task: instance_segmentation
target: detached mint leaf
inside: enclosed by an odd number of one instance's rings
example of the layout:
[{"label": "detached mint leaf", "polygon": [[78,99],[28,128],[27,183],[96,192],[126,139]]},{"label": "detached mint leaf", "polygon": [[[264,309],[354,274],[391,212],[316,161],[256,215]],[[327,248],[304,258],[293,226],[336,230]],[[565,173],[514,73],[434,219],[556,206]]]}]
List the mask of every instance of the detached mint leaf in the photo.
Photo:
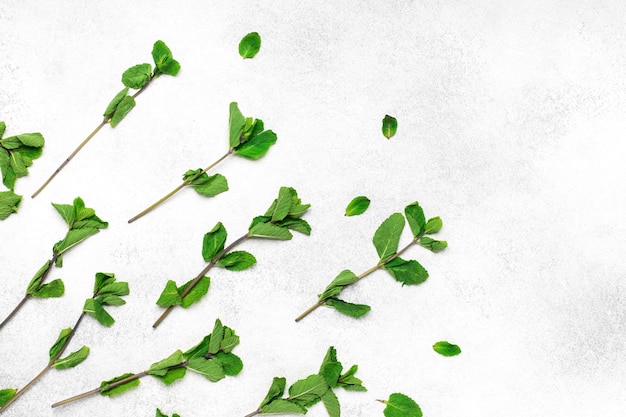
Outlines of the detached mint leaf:
[{"label": "detached mint leaf", "polygon": [[236,147],[234,152],[238,155],[251,159],[258,159],[264,156],[272,145],[276,143],[277,135],[271,130],[267,130],[246,142]]},{"label": "detached mint leaf", "polygon": [[111,127],[116,127],[136,105],[134,98],[130,96],[125,96],[118,104],[110,120]]},{"label": "detached mint leaf", "polygon": [[221,222],[218,222],[211,231],[205,234],[203,239],[202,256],[206,262],[212,261],[217,255],[223,251],[224,247],[227,237],[227,232],[225,228]]},{"label": "detached mint leaf", "polygon": [[100,386],[102,389],[100,393],[102,396],[106,396],[113,397],[140,385],[140,379],[135,379],[122,384],[111,388],[112,384],[123,380],[134,375],[135,374],[130,373],[126,373],[119,376],[102,382]]},{"label": "detached mint leaf", "polygon": [[382,223],[376,231],[372,240],[381,261],[383,261],[394,255],[397,251],[399,242],[405,223],[404,217],[399,213],[394,213]]},{"label": "detached mint leaf", "polygon": [[345,212],[345,216],[354,216],[362,214],[366,211],[370,204],[370,200],[364,196],[358,196],[353,199],[348,205]]},{"label": "detached mint leaf", "polygon": [[201,168],[196,170],[188,170],[183,176],[183,181],[188,182],[191,187],[199,194],[208,197],[212,197],[229,190],[227,180],[222,174],[216,174],[209,176],[206,172],[197,177],[195,176],[203,170]]},{"label": "detached mint leaf", "polygon": [[239,271],[247,269],[256,264],[256,258],[251,254],[245,251],[233,251],[223,256],[216,264],[216,266],[226,268],[224,269],[235,271]]},{"label": "detached mint leaf", "polygon": [[251,32],[242,38],[239,44],[239,53],[242,58],[246,59],[250,59],[254,57],[259,51],[261,46],[261,39],[260,35],[256,32]]},{"label": "detached mint leaf", "polygon": [[118,93],[116,95],[111,101],[108,105],[103,115],[106,118],[112,116],[119,104],[127,95],[129,88],[127,87],[123,89]]},{"label": "detached mint leaf", "polygon": [[395,135],[397,128],[397,121],[394,117],[387,115],[383,118],[382,125],[382,131],[384,136],[388,139],[389,139]]},{"label": "detached mint leaf", "polygon": [[152,75],[152,66],[147,63],[136,65],[128,69],[123,73],[122,78],[122,83],[127,87],[135,89],[140,89],[146,85],[149,81]]},{"label": "detached mint leaf", "polygon": [[15,194],[12,190],[0,192],[0,220],[4,220],[14,213],[17,213],[21,200],[22,196]]},{"label": "detached mint leaf", "polygon": [[[4,406],[4,405],[16,395],[17,391],[16,389],[12,389],[8,388],[10,389],[4,389],[0,390],[0,407]],[[0,125],[0,138],[2,134],[3,131],[1,123]]]},{"label": "detached mint leaf", "polygon": [[382,266],[398,281],[405,285],[416,285],[425,281],[428,277],[428,273],[418,261],[414,260],[405,260],[398,257]]},{"label": "detached mint leaf", "polygon": [[438,353],[444,356],[455,356],[460,354],[461,350],[459,346],[450,343],[446,341],[441,341],[433,344],[433,350]]},{"label": "detached mint leaf", "polygon": [[422,417],[422,412],[418,404],[412,398],[400,393],[395,393],[390,395],[389,399],[386,401],[380,401],[387,405],[383,412],[384,412],[385,417]]},{"label": "detached mint leaf", "polygon": [[74,367],[81,363],[89,356],[90,350],[88,346],[84,346],[80,349],[70,354],[64,358],[56,360],[53,365],[55,368],[60,370]]},{"label": "detached mint leaf", "polygon": [[346,302],[335,297],[325,300],[325,305],[334,308],[341,313],[353,317],[358,318],[363,316],[371,310],[370,306],[362,304],[355,304]]}]

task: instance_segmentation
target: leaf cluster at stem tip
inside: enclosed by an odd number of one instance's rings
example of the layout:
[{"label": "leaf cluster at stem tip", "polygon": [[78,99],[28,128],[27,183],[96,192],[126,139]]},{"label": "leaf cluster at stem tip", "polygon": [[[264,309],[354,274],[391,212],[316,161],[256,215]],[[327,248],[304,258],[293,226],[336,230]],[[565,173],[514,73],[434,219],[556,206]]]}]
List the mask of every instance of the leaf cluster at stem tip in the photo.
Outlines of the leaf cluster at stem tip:
[{"label": "leaf cluster at stem tip", "polygon": [[337,354],[334,347],[329,347],[318,373],[309,376],[292,384],[289,388],[287,397],[283,397],[286,386],[286,379],[281,377],[275,377],[266,396],[258,407],[256,414],[306,414],[309,408],[321,401],[324,405],[330,417],[340,417],[340,403],[333,390],[339,387],[353,391],[367,391],[360,379],[355,376],[359,366],[354,365],[343,373],[343,365],[337,359]]},{"label": "leaf cluster at stem tip", "polygon": [[41,156],[45,141],[41,133],[26,133],[8,137],[3,137],[6,127],[5,122],[0,122],[0,171],[2,178],[2,182],[9,191],[0,191],[0,220],[4,220],[13,213],[17,213],[22,196],[15,194],[14,189],[17,178],[28,175],[28,167],[32,166],[34,160]]},{"label": "leaf cluster at stem tip", "polygon": [[[415,285],[423,283],[428,277],[428,271],[416,260],[404,260],[399,256],[412,245],[417,244],[434,252],[439,252],[447,247],[447,242],[433,239],[427,235],[439,232],[442,227],[442,220],[437,216],[426,221],[423,211],[418,202],[414,202],[406,207],[404,216],[400,213],[394,213],[381,224],[374,234],[373,243],[379,257],[379,261],[375,266],[358,276],[354,272],[347,270],[341,271],[319,296],[318,303],[298,317],[295,321],[299,321],[319,306],[324,305],[335,309],[341,313],[353,317],[362,317],[370,311],[370,305],[350,303],[338,298],[339,294],[347,287],[357,282],[362,278],[381,268],[385,270],[396,280],[404,285]],[[399,243],[405,224],[405,216],[410,227],[413,237],[410,243],[405,247],[399,250]]]}]

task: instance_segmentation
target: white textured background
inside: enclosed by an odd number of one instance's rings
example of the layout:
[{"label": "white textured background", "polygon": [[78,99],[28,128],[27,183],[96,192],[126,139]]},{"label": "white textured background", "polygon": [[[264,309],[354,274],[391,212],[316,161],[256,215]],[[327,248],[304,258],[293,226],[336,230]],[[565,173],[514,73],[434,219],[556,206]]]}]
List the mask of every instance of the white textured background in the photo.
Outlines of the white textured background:
[{"label": "white textured background", "polygon": [[[132,286],[127,306],[111,309],[117,323],[109,330],[87,319],[71,345],[74,351],[83,343],[92,347],[91,358],[75,369],[51,372],[10,408],[6,416],[153,416],[155,407],[187,417],[214,416],[240,417],[256,408],[274,376],[287,376],[289,383],[316,371],[328,345],[335,345],[345,366],[356,363],[369,393],[338,392],[344,416],[382,416],[382,405],[373,401],[400,390],[414,398],[428,417],[469,416],[623,416],[626,408],[625,207],[626,4],[622,1],[430,1],[330,2],[306,1],[238,2],[108,1],[104,2],[3,0],[0,4],[0,120],[7,122],[7,135],[40,130],[47,140],[44,154],[15,189],[25,197],[19,214],[0,224],[0,315],[4,316],[20,298],[28,282],[66,230],[50,202],[68,203],[79,194],[111,227],[67,253],[64,268],[54,270],[51,278],[64,277],[68,293],[59,299],[30,302],[0,335],[0,387],[21,387],[47,363],[47,352],[61,328],[72,325],[90,292],[96,271],[112,271]],[[313,227],[312,237],[298,235],[290,242],[255,241],[241,246],[255,254],[259,264],[244,273],[214,269],[209,296],[188,311],[176,310],[156,332],[150,326],[161,311],[154,303],[167,279],[188,280],[205,266],[200,254],[202,235],[221,220],[234,238],[245,232],[251,218],[267,209],[281,184],[293,186],[312,207],[306,218]],[[348,300],[372,304],[372,313],[358,321],[324,308],[297,325],[293,320],[340,270],[348,267],[359,274],[377,261],[370,237],[383,219],[417,199],[430,216],[441,215],[449,250],[435,255],[417,247],[408,251],[430,271],[431,278],[421,286],[402,288],[384,272],[376,273],[345,294]],[[52,411],[49,405],[124,372],[140,371],[179,348],[186,349],[210,331],[216,316],[239,332],[242,342],[236,350],[246,365],[241,375],[214,384],[193,373],[169,387],[147,377],[137,389],[113,399],[98,396]],[[229,101],[238,101],[244,114],[261,118],[280,136],[277,145],[258,163],[232,157],[217,170],[228,177],[231,191],[209,200],[187,190],[149,216],[129,226],[125,220],[176,185],[185,170],[206,165],[226,151]],[[164,39],[183,66],[177,78],[162,77],[138,98],[137,106],[116,129],[106,127],[36,200],[27,197],[99,122],[106,103],[121,89],[120,75],[128,66],[151,61],[150,51],[156,39]],[[258,30],[264,43],[255,59],[243,61],[236,52],[240,38]],[[343,210],[353,196],[369,195],[371,208],[361,217],[344,218]],[[447,359],[431,351],[432,343],[447,339],[462,346],[462,355]],[[388,112],[400,121],[397,136],[387,142],[380,133],[381,118]],[[314,417],[327,415],[321,404],[308,413]]]}]

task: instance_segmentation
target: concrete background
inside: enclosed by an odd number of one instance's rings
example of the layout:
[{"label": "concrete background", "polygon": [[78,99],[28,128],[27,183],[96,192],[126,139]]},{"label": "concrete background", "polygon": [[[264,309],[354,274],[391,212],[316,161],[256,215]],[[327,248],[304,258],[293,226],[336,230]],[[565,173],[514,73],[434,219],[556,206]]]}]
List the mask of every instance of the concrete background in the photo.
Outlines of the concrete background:
[{"label": "concrete background", "polygon": [[[19,213],[0,224],[0,315],[7,315],[66,227],[49,202],[68,203],[79,194],[111,227],[66,254],[64,267],[50,276],[65,279],[67,292],[64,298],[30,302],[0,335],[0,387],[21,387],[47,363],[47,352],[61,328],[72,325],[90,293],[96,271],[111,271],[132,286],[127,306],[110,309],[117,322],[110,330],[86,319],[70,347],[91,346],[92,354],[79,368],[51,372],[10,408],[6,416],[153,416],[155,407],[187,417],[244,415],[256,409],[274,376],[286,376],[289,383],[316,371],[327,347],[334,344],[345,367],[357,362],[368,393],[338,392],[344,416],[382,416],[382,405],[373,401],[399,391],[416,399],[426,416],[623,416],[626,408],[625,221],[626,37],[624,1],[474,1],[297,2],[113,1],[106,2],[5,0],[0,3],[0,120],[7,122],[7,135],[40,130],[47,140],[44,154],[17,184],[16,192],[25,196]],[[359,274],[377,262],[371,237],[382,220],[417,199],[430,217],[441,215],[450,249],[435,255],[417,247],[406,253],[427,267],[432,277],[420,287],[402,287],[382,271],[345,293],[348,300],[372,305],[372,313],[358,321],[324,308],[297,325],[293,320],[340,270],[348,268]],[[255,255],[259,264],[244,273],[214,269],[208,297],[187,311],[175,311],[157,331],[150,327],[161,311],[154,303],[168,278],[185,283],[206,265],[200,255],[202,235],[222,220],[233,239],[245,232],[252,217],[264,212],[282,185],[293,186],[312,207],[306,218],[314,228],[311,237],[298,235],[290,242],[255,241],[241,246]],[[139,388],[113,399],[98,396],[52,411],[49,404],[99,385],[100,381],[129,371],[138,372],[177,349],[187,349],[210,331],[216,316],[242,336],[236,352],[246,364],[241,375],[214,384],[193,373],[169,387],[146,377]],[[280,139],[264,159],[254,162],[234,157],[215,170],[228,178],[231,191],[209,200],[186,189],[153,214],[129,226],[125,220],[178,184],[183,171],[207,165],[227,150],[228,102],[238,101],[243,114],[262,118]],[[164,39],[183,66],[177,78],[161,77],[137,99],[137,106],[117,128],[106,127],[35,201],[28,197],[98,123],[106,104],[122,87],[119,77],[128,66],[151,61],[150,51],[156,39]],[[255,59],[243,61],[236,52],[239,40],[248,32],[259,31],[264,44]],[[364,216],[344,218],[344,207],[356,195],[367,195],[373,202]],[[441,339],[461,345],[464,353],[452,359],[437,355],[430,346]],[[398,135],[386,141],[379,129],[385,113],[398,118]],[[314,417],[327,415],[321,404],[308,412]]]}]

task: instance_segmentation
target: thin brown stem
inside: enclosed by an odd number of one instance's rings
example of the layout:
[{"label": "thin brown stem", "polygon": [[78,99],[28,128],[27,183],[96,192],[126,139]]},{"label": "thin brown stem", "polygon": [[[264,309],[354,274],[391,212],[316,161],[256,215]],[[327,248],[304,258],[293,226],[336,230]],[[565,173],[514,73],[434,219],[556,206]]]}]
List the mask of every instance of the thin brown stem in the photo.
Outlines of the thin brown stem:
[{"label": "thin brown stem", "polygon": [[35,198],[52,180],[70,161],[101,129],[103,127],[110,121],[110,117],[105,117],[103,120],[83,141],[57,169],[53,173],[43,184],[30,198]]},{"label": "thin brown stem", "polygon": [[[13,318],[26,302],[28,299],[33,298],[28,294],[23,297],[23,298],[18,304],[0,324],[0,330]],[[39,285],[43,284],[46,278],[50,272],[54,265],[59,255],[54,253],[52,258],[48,261],[49,263],[48,267],[43,274]]]},{"label": "thin brown stem", "polygon": [[[381,268],[385,265],[398,257],[406,251],[410,247],[414,244],[421,238],[422,233],[414,238],[411,242],[399,251],[398,251],[392,256],[386,260],[381,261],[358,276],[357,275],[357,279],[360,280]],[[326,300],[319,300],[318,302],[310,307],[295,319],[296,323],[300,321],[314,311],[319,307],[325,304]]]},{"label": "thin brown stem", "polygon": [[255,416],[259,414],[261,414],[262,410],[258,409],[260,410],[257,410],[251,413],[246,415],[245,417],[251,417]]},{"label": "thin brown stem", "polygon": [[37,376],[27,383],[24,387],[17,391],[15,395],[0,409],[0,413],[4,412],[8,407],[22,395],[33,385],[38,381],[51,369],[51,365],[49,363]]},{"label": "thin brown stem", "polygon": [[128,223],[132,223],[150,212],[155,209],[174,195],[186,186],[187,186],[202,175],[217,165],[233,153],[234,150],[231,148],[227,153],[211,164],[203,170],[191,178],[185,181],[163,197],[156,202],[145,209],[135,216],[128,220]]},{"label": "thin brown stem", "polygon": [[[219,253],[192,281],[181,294],[181,298],[184,298],[206,274],[223,256],[235,247],[245,240],[249,238],[249,236],[247,233],[242,236],[233,242]],[[175,306],[173,305],[168,307],[156,321],[152,327],[155,328],[169,315]]]},{"label": "thin brown stem", "polygon": [[[90,396],[101,392],[105,387],[98,387],[98,388],[91,390],[69,398],[58,402],[53,404],[51,408],[55,408]],[[107,385],[106,389],[112,389],[116,387],[135,380],[143,377],[149,374],[145,371],[143,371]]]}]

